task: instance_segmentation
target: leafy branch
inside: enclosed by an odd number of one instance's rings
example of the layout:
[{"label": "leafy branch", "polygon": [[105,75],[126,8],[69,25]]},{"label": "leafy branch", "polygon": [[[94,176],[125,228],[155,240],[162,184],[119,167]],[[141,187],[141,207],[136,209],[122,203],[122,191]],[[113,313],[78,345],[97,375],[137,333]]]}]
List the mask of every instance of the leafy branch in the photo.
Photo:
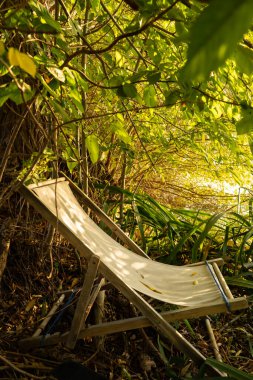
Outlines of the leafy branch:
[{"label": "leafy branch", "polygon": [[179,1],[180,0],[175,0],[170,6],[163,10],[158,13],[159,14],[142,26],[142,27],[135,31],[129,32],[122,34],[117,37],[107,46],[103,48],[99,49],[91,49],[83,48],[78,50],[72,54],[67,56],[66,60],[64,62],[61,66],[61,67],[65,67],[72,59],[82,54],[91,54],[89,55],[97,54],[101,54],[106,52],[110,50],[120,41],[129,37],[136,36],[143,32],[155,22],[171,10]]}]

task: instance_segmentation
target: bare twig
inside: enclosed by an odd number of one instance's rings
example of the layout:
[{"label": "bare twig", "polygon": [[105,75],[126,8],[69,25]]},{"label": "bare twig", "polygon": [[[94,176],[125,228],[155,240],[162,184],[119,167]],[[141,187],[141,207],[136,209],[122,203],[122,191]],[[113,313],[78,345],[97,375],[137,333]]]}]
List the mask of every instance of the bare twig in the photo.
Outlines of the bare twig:
[{"label": "bare twig", "polygon": [[[110,12],[103,2],[102,0],[100,2],[102,7],[106,12],[117,28],[122,34],[123,36],[124,32],[123,30],[120,26],[115,18]],[[126,39],[133,49],[137,54],[139,58],[143,61],[145,65],[147,65],[147,61],[137,49],[134,45],[132,41],[131,41],[129,37],[126,37]]]},{"label": "bare twig", "polygon": [[156,16],[145,24],[140,28],[138,30],[122,34],[117,37],[107,46],[103,48],[99,49],[91,49],[83,48],[78,50],[74,53],[68,56],[64,63],[63,63],[62,67],[64,67],[74,58],[84,53],[89,54],[99,54],[104,53],[112,49],[117,43],[123,39],[134,36],[138,35],[144,31],[156,21],[159,19],[174,7],[179,1],[180,0],[175,0],[171,5],[160,12],[159,12],[157,16]]},{"label": "bare twig", "polygon": [[4,357],[5,356],[0,355],[0,360],[1,360],[7,364],[16,371],[20,373],[22,373],[22,374],[34,379],[40,379],[40,380],[48,378],[45,376],[40,376],[34,375],[25,371],[21,369]]}]

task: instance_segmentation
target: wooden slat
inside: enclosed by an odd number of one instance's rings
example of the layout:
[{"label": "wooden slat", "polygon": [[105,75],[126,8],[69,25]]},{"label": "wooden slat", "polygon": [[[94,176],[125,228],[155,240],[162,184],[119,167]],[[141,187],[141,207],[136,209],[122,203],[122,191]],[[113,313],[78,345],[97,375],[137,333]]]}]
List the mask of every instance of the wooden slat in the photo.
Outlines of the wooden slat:
[{"label": "wooden slat", "polygon": [[75,312],[72,322],[70,332],[67,339],[66,344],[67,348],[73,349],[75,345],[78,338],[79,332],[84,322],[85,314],[87,318],[86,310],[89,304],[89,301],[92,289],[98,269],[100,260],[99,257],[94,255],[89,261],[88,266],[83,285],[78,301]]},{"label": "wooden slat", "polygon": [[99,282],[98,284],[93,287],[92,292],[89,299],[88,308],[87,306],[85,314],[84,319],[85,322],[87,318],[93,305],[96,300],[98,295],[101,290],[101,289],[103,286],[105,279],[102,277]]},{"label": "wooden slat", "polygon": [[233,299],[234,298],[223,276],[216,263],[214,263],[212,264],[216,275],[225,294],[229,300]]},{"label": "wooden slat", "polygon": [[34,348],[39,348],[37,347],[43,348],[43,347],[55,345],[61,343],[65,343],[69,333],[69,331],[66,333],[62,334],[58,332],[50,335],[31,337],[23,339],[18,342],[18,345],[22,352],[26,352]]},{"label": "wooden slat", "polygon": [[141,256],[148,258],[149,258],[147,254],[132,240],[124,233],[122,229],[118,226],[109,218],[107,214],[102,211],[80,188],[70,179],[62,173],[68,181],[72,189],[81,196],[87,206],[97,215],[114,234],[133,251]]},{"label": "wooden slat", "polygon": [[[121,332],[129,330],[142,328],[146,327],[151,326],[150,320],[145,317],[141,316],[139,317],[131,318],[127,319],[103,323],[99,325],[90,326],[81,330],[79,336],[80,338],[91,337],[99,335],[104,335]],[[223,301],[210,306],[188,307],[181,309],[174,310],[170,311],[162,312],[161,315],[167,322],[173,322],[181,320],[198,318],[204,316],[208,314],[211,315],[219,313],[227,313],[227,308]],[[244,309],[248,307],[247,301],[245,297],[241,297],[231,301],[231,311],[234,311]]]},{"label": "wooden slat", "polygon": [[[221,258],[215,258],[217,259],[212,259],[208,260],[208,263],[211,264],[215,263],[219,266],[222,266],[224,264],[224,260]],[[193,267],[198,266],[205,265],[206,261],[201,261],[199,262],[185,265],[188,267]]]},{"label": "wooden slat", "polygon": [[[79,334],[79,338],[83,339],[87,337],[91,337],[116,333],[136,329],[148,327],[152,324],[150,320],[143,316],[103,323],[99,325],[90,326],[82,329]],[[161,315],[167,322],[174,322],[180,320],[198,318],[202,316],[211,315],[223,312],[226,313],[227,309],[223,301],[210,306],[188,307],[170,311],[162,312]],[[41,337],[32,338],[34,337],[27,338],[20,341],[20,346],[24,349],[29,349],[33,347],[46,346],[66,341],[69,331],[61,335],[55,334],[46,337],[42,342]],[[242,297],[231,300],[231,311],[234,311],[244,309],[248,307],[247,299],[245,297]]]}]

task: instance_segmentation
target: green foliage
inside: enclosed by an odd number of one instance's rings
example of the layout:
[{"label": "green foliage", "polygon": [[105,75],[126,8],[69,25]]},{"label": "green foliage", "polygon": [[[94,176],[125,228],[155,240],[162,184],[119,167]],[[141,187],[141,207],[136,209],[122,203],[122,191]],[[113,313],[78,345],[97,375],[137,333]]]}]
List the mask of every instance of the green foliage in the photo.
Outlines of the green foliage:
[{"label": "green foliage", "polygon": [[131,144],[131,139],[129,135],[125,129],[123,124],[120,120],[116,120],[110,127],[111,131],[116,134],[118,138],[126,144]]},{"label": "green foliage", "polygon": [[33,77],[35,77],[36,71],[36,66],[34,62],[31,57],[23,53],[20,53],[18,50],[11,47],[8,51],[8,59],[11,66],[18,66]]},{"label": "green foliage", "polygon": [[205,365],[210,365],[224,372],[229,376],[228,378],[236,380],[250,380],[252,379],[252,375],[245,372],[237,369],[229,365],[218,361],[212,358],[207,358],[209,359],[206,359]]},{"label": "green foliage", "polygon": [[135,98],[137,95],[137,91],[135,85],[126,83],[128,84],[126,84],[118,88],[117,93],[119,96],[125,98],[123,97]]},{"label": "green foliage", "polygon": [[154,107],[157,103],[156,96],[156,94],[154,86],[146,86],[143,92],[144,103],[145,101],[146,106],[150,107]]},{"label": "green foliage", "polygon": [[200,15],[192,27],[190,35],[190,42],[188,52],[188,59],[184,71],[184,79],[194,81],[202,81],[206,79],[212,70],[216,70],[231,55],[240,39],[250,26],[253,18],[252,2],[249,0],[224,0],[221,2],[218,0],[213,0],[210,4]]},{"label": "green foliage", "polygon": [[237,49],[234,54],[236,63],[237,64],[240,71],[250,76],[252,75],[253,57],[253,51],[249,48],[243,44],[239,44],[237,47]]},{"label": "green foliage", "polygon": [[9,85],[5,84],[1,86],[0,87],[0,106],[1,106],[9,99],[11,100],[18,105],[30,100],[33,96],[34,92],[31,88],[31,86],[25,83],[21,84],[23,85],[18,86],[13,82],[12,81]]},{"label": "green foliage", "polygon": [[[49,120],[53,111],[59,126],[69,123],[68,135],[76,145],[76,130],[84,124],[87,116],[90,120],[86,134],[98,136],[100,144],[91,143],[94,163],[101,157],[106,160],[106,155],[113,152],[118,158],[118,151],[123,149],[121,143],[131,144],[136,159],[130,167],[134,172],[139,162],[145,162],[144,167],[148,167],[148,161],[156,162],[158,167],[170,163],[172,171],[179,164],[183,169],[195,159],[201,160],[213,177],[217,173],[221,176],[230,171],[238,183],[244,178],[245,159],[250,167],[249,150],[240,147],[233,132],[235,123],[239,137],[251,133],[250,117],[245,114],[243,104],[247,104],[249,113],[252,106],[251,101],[249,77],[252,65],[251,31],[240,41],[250,24],[252,17],[250,1],[212,1],[208,6],[198,3],[191,6],[165,0],[153,1],[138,1],[135,13],[124,2],[117,7],[116,3],[110,1],[106,3],[98,1],[91,2],[91,9],[82,2],[59,4],[58,15],[43,2],[30,1],[25,5],[7,10],[3,17],[3,39],[0,46],[1,60],[0,74],[4,77],[2,88],[14,82],[17,87],[11,87],[11,97],[4,89],[0,101],[1,107],[10,99],[18,104],[31,100],[35,94],[40,98],[38,104],[45,104],[39,111]],[[124,113],[131,112],[124,120],[124,127],[101,115],[111,113]],[[12,32],[15,28],[23,44],[20,50],[11,46]],[[200,88],[188,84],[206,78],[212,69],[217,71]],[[63,158],[69,143],[62,141],[61,148]],[[110,141],[113,134],[118,136],[117,142],[111,145]],[[84,92],[90,107],[84,107]],[[232,168],[234,164],[241,169],[235,173]],[[185,84],[181,81],[182,65]],[[10,72],[10,64],[16,64]],[[182,159],[176,154],[180,150]],[[134,114],[134,123],[130,120]],[[151,146],[145,151],[145,145]]]},{"label": "green foliage", "polygon": [[237,133],[238,135],[249,134],[253,131],[253,109],[249,108],[250,109],[244,110],[242,119],[241,120],[237,122],[236,127]]},{"label": "green foliage", "polygon": [[85,140],[88,151],[92,162],[93,163],[97,162],[97,161],[99,157],[99,146],[97,137],[94,135],[88,135]]},{"label": "green foliage", "polygon": [[[139,243],[148,254],[154,258],[170,264],[174,264],[201,261],[219,256],[223,257],[226,265],[227,281],[229,284],[248,289],[252,289],[253,285],[252,276],[252,272],[246,270],[247,263],[250,263],[253,243],[253,230],[250,215],[246,216],[233,212],[224,212],[212,214],[198,211],[181,209],[172,209],[161,204],[146,194],[134,194],[128,191],[115,187],[105,187],[113,194],[124,194],[124,202],[126,206],[124,222],[122,226],[124,230],[128,231],[135,240],[140,238]],[[118,202],[115,202],[113,215],[117,215]]]},{"label": "green foliage", "polygon": [[[115,179],[125,183],[128,188],[149,182],[152,174],[164,184],[165,193],[169,182],[179,182],[193,188],[221,178],[233,183],[250,186],[252,138],[252,90],[251,76],[253,33],[249,29],[252,19],[251,1],[247,0],[239,2],[235,0],[213,1],[206,5],[201,2],[189,4],[164,0],[138,1],[135,12],[124,2],[96,1],[89,4],[81,1],[61,3],[54,7],[49,7],[41,1],[29,1],[23,5],[6,9],[2,16],[2,34],[0,46],[0,107],[12,102],[26,106],[32,101],[47,126],[55,125],[58,132],[57,157],[66,163],[68,170],[74,174],[81,168],[87,149],[91,164],[91,173],[95,165],[106,167],[107,173],[115,173]],[[176,263],[178,255],[187,252],[193,262],[205,256],[207,241],[225,256],[231,249],[231,240],[236,243],[233,252],[235,260],[234,277],[238,267],[247,260],[252,238],[250,227],[241,216],[193,212],[182,209],[168,209],[151,198],[132,197],[126,193],[122,193],[129,205],[126,223],[132,223],[131,234],[134,235],[137,224],[141,235],[143,246],[148,250],[166,252],[163,259]],[[20,46],[13,46],[13,32],[19,37]],[[149,228],[152,232],[147,240],[146,233]],[[51,130],[44,135],[51,137]],[[202,80],[202,84],[192,84]]]},{"label": "green foliage", "polygon": [[0,43],[0,56],[2,56],[5,52],[5,47],[3,42],[1,40]]}]

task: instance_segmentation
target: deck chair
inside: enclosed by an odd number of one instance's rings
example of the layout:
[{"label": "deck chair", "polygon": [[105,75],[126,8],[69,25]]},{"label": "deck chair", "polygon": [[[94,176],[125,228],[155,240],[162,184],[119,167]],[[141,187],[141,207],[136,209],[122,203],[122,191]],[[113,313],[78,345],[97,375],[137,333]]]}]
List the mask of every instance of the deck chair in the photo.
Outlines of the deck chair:
[{"label": "deck chair", "polygon": [[[187,266],[173,266],[153,261],[94,203],[69,179],[60,178],[28,186],[21,185],[20,192],[29,203],[71,243],[88,262],[88,267],[70,330],[64,334],[57,333],[44,337],[42,345],[53,344],[62,342],[72,349],[78,339],[145,327],[151,325],[181,351],[199,365],[204,363],[205,357],[173,327],[169,322],[242,309],[248,306],[246,298],[242,297],[234,298],[219,268],[222,263],[221,259],[202,262]],[[83,323],[86,311],[95,295],[93,285],[98,272],[118,290],[141,312],[142,316],[85,327]],[[114,236],[118,237],[124,245],[121,244],[102,230],[88,215],[81,206],[74,194],[75,193],[82,197],[83,203],[110,229]],[[179,306],[176,310],[159,313],[147,302],[145,296]],[[30,347],[41,346],[41,336],[27,338],[22,340],[22,347]]]}]

